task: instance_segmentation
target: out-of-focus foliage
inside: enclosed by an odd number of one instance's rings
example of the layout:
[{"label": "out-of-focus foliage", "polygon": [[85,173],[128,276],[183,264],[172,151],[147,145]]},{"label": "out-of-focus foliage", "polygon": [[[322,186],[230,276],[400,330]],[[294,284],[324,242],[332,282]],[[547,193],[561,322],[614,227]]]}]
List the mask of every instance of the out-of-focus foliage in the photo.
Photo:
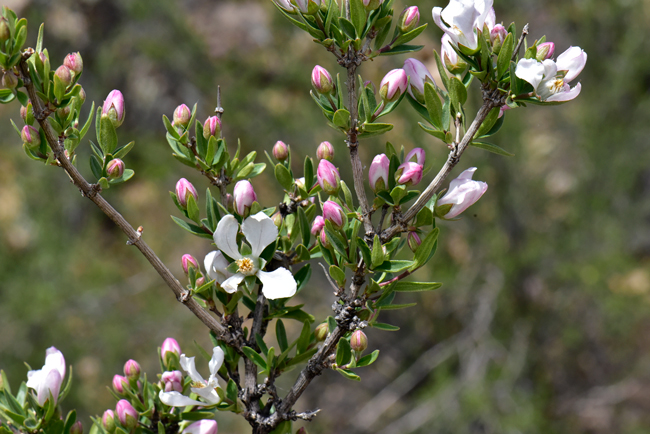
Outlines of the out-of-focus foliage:
[{"label": "out-of-focus foliage", "polygon": [[[508,112],[505,126],[493,141],[517,155],[508,159],[470,148],[458,170],[474,165],[490,187],[486,195],[456,223],[441,223],[441,244],[432,270],[422,270],[419,276],[446,283],[437,293],[403,295],[404,302],[422,300],[415,309],[387,313],[386,322],[402,327],[397,333],[367,331],[371,349],[379,348],[383,355],[356,386],[328,372],[314,383],[299,408],[323,408],[309,432],[452,433],[642,433],[650,428],[650,354],[647,329],[650,322],[650,159],[647,142],[649,132],[650,39],[645,36],[650,6],[647,0],[507,1],[496,1],[497,22],[530,22],[531,37],[547,35],[561,53],[571,44],[583,47],[590,58],[580,78],[584,91],[575,101],[557,108],[533,107]],[[168,216],[175,209],[167,193],[181,176],[205,187],[199,176],[170,157],[160,117],[180,104],[198,102],[202,119],[216,106],[216,85],[223,86],[224,133],[231,144],[239,136],[244,151],[269,150],[278,138],[291,144],[295,162],[326,139],[336,145],[335,163],[350,179],[344,145],[328,126],[309,96],[311,67],[317,63],[336,72],[334,58],[291,25],[266,1],[221,1],[121,0],[36,2],[16,0],[7,5],[30,20],[30,44],[35,42],[37,23],[45,22],[45,43],[53,60],[78,50],[84,58],[83,84],[89,99],[100,103],[112,88],[123,90],[128,108],[122,136],[137,142],[127,164],[138,173],[133,181],[106,194],[135,226],[144,225],[144,237],[181,278],[180,257],[185,252],[201,257],[208,247],[177,228]],[[16,385],[27,373],[22,360],[39,367],[44,349],[55,344],[75,368],[75,387],[65,404],[80,410],[83,420],[115,404],[108,392],[101,392],[129,357],[138,360],[146,371],[156,372],[155,349],[166,336],[175,336],[188,354],[197,355],[191,340],[210,346],[203,326],[178,303],[156,274],[106,218],[74,189],[61,171],[30,162],[25,156],[7,118],[19,121],[18,104],[0,107],[0,182],[0,365]],[[447,150],[420,130],[417,117],[406,104],[390,116],[395,128],[385,138],[398,145],[425,147],[429,161],[443,161]],[[322,306],[321,318],[328,314],[333,295],[319,274],[299,297]],[[404,57],[379,58],[360,72],[377,84],[385,72],[402,65]],[[435,70],[431,50],[439,47],[440,32],[432,25],[417,41],[427,47],[415,56]],[[268,206],[280,200],[271,178],[259,177],[254,186]],[[361,157],[367,166],[383,144],[371,138],[362,142]],[[247,429],[238,419],[225,414],[218,420],[224,432]],[[424,22],[431,22],[430,8],[445,4],[417,1]],[[79,161],[87,161],[88,146],[81,144]]]}]

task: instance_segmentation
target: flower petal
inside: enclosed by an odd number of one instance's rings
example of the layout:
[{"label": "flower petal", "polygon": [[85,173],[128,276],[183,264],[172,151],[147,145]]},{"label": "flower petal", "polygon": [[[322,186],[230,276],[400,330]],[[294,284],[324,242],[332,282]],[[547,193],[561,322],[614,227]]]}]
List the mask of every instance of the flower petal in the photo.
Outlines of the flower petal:
[{"label": "flower petal", "polygon": [[[577,97],[581,90],[581,83],[578,83],[577,85],[569,90],[563,91],[564,92],[559,92],[546,99],[546,101],[568,101],[573,99]],[[570,87],[566,83],[566,88]]]},{"label": "flower petal", "polygon": [[191,388],[191,391],[205,399],[208,403],[202,403],[203,406],[218,404],[221,400],[221,399],[215,389],[211,387],[205,387],[201,388]]},{"label": "flower petal", "polygon": [[[473,177],[473,175],[477,169],[476,167],[471,167],[462,172],[456,179],[470,179],[470,181]],[[453,183],[453,181],[449,184]]]},{"label": "flower petal", "polygon": [[160,401],[164,404],[169,406],[176,407],[182,407],[194,405],[205,406],[206,404],[199,401],[194,400],[175,391],[167,392],[160,391],[159,396]]},{"label": "flower petal", "polygon": [[195,357],[186,357],[184,353],[180,357],[180,362],[181,366],[189,375],[194,382],[205,383],[204,378],[198,372],[195,367]]},{"label": "flower petal", "polygon": [[221,285],[224,290],[229,293],[233,293],[237,291],[239,285],[245,277],[242,273],[237,273],[224,281]]},{"label": "flower petal", "polygon": [[66,366],[65,360],[63,354],[59,350],[54,347],[51,347],[46,350],[46,357],[45,361],[44,370],[55,369],[59,372],[61,379],[65,378]]},{"label": "flower petal", "polygon": [[282,267],[270,272],[258,271],[257,276],[263,284],[262,291],[265,297],[272,300],[275,299],[291,297],[296,293],[297,288],[297,284],[292,274],[288,269]]},{"label": "flower petal", "polygon": [[56,369],[51,369],[43,379],[37,388],[37,400],[40,406],[42,406],[49,399],[51,394],[54,402],[52,403],[56,404],[60,390],[60,387],[63,379],[60,374]]},{"label": "flower petal", "polygon": [[543,64],[535,59],[521,59],[518,63],[515,72],[516,76],[526,81],[532,85],[536,91],[544,75],[545,68]]},{"label": "flower petal", "polygon": [[566,82],[570,82],[578,76],[585,66],[587,59],[587,53],[579,47],[573,46],[558,56],[557,61],[556,61],[558,70],[564,70],[568,71],[564,79]]},{"label": "flower petal", "polygon": [[224,351],[219,347],[217,346],[213,348],[213,354],[211,359],[209,363],[209,368],[211,375],[215,376],[223,363],[224,359]]},{"label": "flower petal", "polygon": [[277,238],[278,232],[277,228],[272,219],[267,216],[264,212],[260,212],[247,218],[242,225],[242,231],[250,244],[252,249],[252,256],[259,257],[263,250]]},{"label": "flower petal", "polygon": [[230,215],[225,215],[219,222],[213,236],[216,246],[224,253],[235,260],[243,258],[239,251],[239,247],[237,243],[237,234],[239,230],[239,224],[234,216]]},{"label": "flower petal", "polygon": [[223,255],[218,249],[207,254],[204,260],[204,265],[209,278],[216,281],[219,284],[221,284],[228,278],[233,274],[226,270],[229,264]]}]

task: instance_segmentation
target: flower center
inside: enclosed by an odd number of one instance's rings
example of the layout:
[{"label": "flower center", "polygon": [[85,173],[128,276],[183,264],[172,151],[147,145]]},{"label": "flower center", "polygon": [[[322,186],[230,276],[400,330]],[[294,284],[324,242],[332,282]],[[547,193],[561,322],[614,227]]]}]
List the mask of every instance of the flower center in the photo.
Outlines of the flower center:
[{"label": "flower center", "polygon": [[199,389],[207,387],[206,386],[206,384],[201,382],[195,382],[197,381],[193,382],[191,387],[194,388],[199,388]]},{"label": "flower center", "polygon": [[254,270],[254,264],[251,258],[243,258],[241,259],[236,260],[236,262],[239,268],[238,269],[239,272],[245,275],[251,275]]},{"label": "flower center", "polygon": [[452,25],[451,28],[452,32],[459,36],[464,36],[464,34],[462,30],[457,26],[456,25]]},{"label": "flower center", "polygon": [[549,90],[554,94],[555,94],[563,90],[564,86],[564,80],[562,79],[556,79],[549,84]]}]

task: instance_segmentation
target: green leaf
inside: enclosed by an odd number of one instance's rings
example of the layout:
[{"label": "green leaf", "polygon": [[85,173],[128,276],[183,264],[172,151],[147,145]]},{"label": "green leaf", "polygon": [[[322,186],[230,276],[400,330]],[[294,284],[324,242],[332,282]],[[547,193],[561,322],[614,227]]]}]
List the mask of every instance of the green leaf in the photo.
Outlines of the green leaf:
[{"label": "green leaf", "polygon": [[375,136],[383,134],[393,129],[393,125],[388,123],[364,123],[361,127],[362,133],[358,136],[361,138],[366,138]]},{"label": "green leaf", "polygon": [[346,204],[350,209],[354,208],[352,196],[351,192],[349,188],[346,183],[342,180],[340,182],[341,192],[343,195],[343,200],[344,198]]},{"label": "green leaf", "polygon": [[286,330],[282,321],[282,320],[278,319],[276,323],[276,337],[280,348],[282,352],[286,350],[288,347],[288,341],[286,333]]},{"label": "green leaf", "polygon": [[242,349],[246,357],[257,365],[263,370],[267,370],[268,368],[267,364],[263,357],[254,350],[247,346],[242,347]]},{"label": "green leaf", "polygon": [[392,55],[403,54],[420,51],[424,46],[422,45],[401,45],[393,48],[387,51],[380,53],[380,55]]},{"label": "green leaf", "polygon": [[435,49],[434,51],[434,55],[438,71],[444,86],[448,91],[450,87],[449,80],[446,69],[437,51]]},{"label": "green leaf", "polygon": [[305,321],[302,328],[301,333],[297,341],[297,354],[303,354],[307,349],[311,340],[311,327],[309,322]]},{"label": "green leaf", "polygon": [[378,329],[386,331],[398,331],[400,328],[397,326],[392,325],[384,323],[372,323],[371,326]]},{"label": "green leaf", "polygon": [[346,261],[347,257],[346,245],[338,233],[334,231],[329,221],[327,221],[324,229],[325,229],[326,236],[332,246]]},{"label": "green leaf", "polygon": [[392,289],[396,292],[421,292],[435,290],[441,287],[443,283],[433,282],[415,282],[403,281],[399,281],[392,285]]},{"label": "green leaf", "polygon": [[373,240],[373,245],[371,255],[371,266],[376,267],[383,263],[385,258],[379,236],[376,233]]},{"label": "green leaf", "polygon": [[514,49],[514,41],[513,34],[509,33],[503,43],[497,59],[497,81],[501,79],[505,73],[509,70],[511,59]]},{"label": "green leaf", "polygon": [[485,119],[474,136],[475,139],[482,136],[491,130],[499,118],[500,107],[495,107],[490,111]]},{"label": "green leaf", "polygon": [[312,272],[310,264],[307,264],[301,268],[296,274],[295,272],[294,278],[297,283],[297,291],[300,291],[308,282],[311,276]]},{"label": "green leaf", "polygon": [[483,149],[496,154],[504,156],[508,156],[510,157],[515,155],[510,153],[497,145],[481,141],[474,141],[469,144],[472,146]]},{"label": "green leaf", "polygon": [[314,185],[313,184],[314,168],[312,159],[308,156],[306,156],[305,159],[303,168],[304,170],[305,185],[308,186]]},{"label": "green leaf", "polygon": [[197,223],[200,223],[200,213],[196,200],[195,200],[193,195],[189,194],[187,198],[187,209],[188,217],[192,220]]},{"label": "green leaf", "polygon": [[332,278],[336,281],[339,286],[339,287],[343,287],[345,284],[345,272],[335,265],[331,265],[329,268],[329,273]]},{"label": "green leaf", "polygon": [[115,149],[117,145],[118,138],[117,137],[116,131],[110,119],[106,116],[100,118],[100,126],[98,136],[99,145],[105,154],[112,153]]},{"label": "green leaf", "polygon": [[179,225],[180,227],[193,234],[203,238],[211,239],[214,238],[210,234],[205,232],[201,227],[188,223],[181,219],[175,216],[171,216],[175,223]]},{"label": "green leaf", "polygon": [[409,267],[409,271],[413,271],[422,266],[429,260],[430,256],[438,237],[439,233],[439,228],[434,228],[424,239],[418,248],[416,249],[414,257],[413,264]]},{"label": "green leaf", "polygon": [[181,419],[184,420],[193,421],[211,418],[214,417],[214,412],[210,411],[192,411],[188,412],[185,412],[181,413]]},{"label": "green leaf", "polygon": [[298,207],[298,219],[300,224],[300,228],[302,236],[302,244],[306,246],[310,244],[311,230],[308,220],[303,207]]},{"label": "green leaf", "polygon": [[372,352],[372,353],[362,357],[357,363],[357,367],[362,367],[367,366],[375,362],[378,357],[379,351],[380,350],[376,350]]},{"label": "green leaf", "polygon": [[115,150],[114,154],[113,152],[113,157],[122,159],[133,149],[135,142],[133,141]]},{"label": "green leaf", "polygon": [[427,82],[424,86],[424,94],[427,112],[432,123],[437,129],[441,130],[443,129],[442,122],[442,103],[433,85]]},{"label": "green leaf", "polygon": [[385,261],[379,266],[374,268],[374,271],[382,271],[392,273],[396,273],[405,270],[413,265],[413,261],[401,260],[388,260],[390,261]]},{"label": "green leaf", "polygon": [[352,371],[344,369],[336,368],[336,370],[348,379],[356,381],[360,381],[361,380],[359,376],[353,373]]},{"label": "green leaf", "polygon": [[338,19],[339,23],[339,27],[348,37],[349,38],[354,40],[357,36],[356,33],[356,29],[353,23],[346,19],[346,18],[341,17]]},{"label": "green leaf", "polygon": [[414,39],[422,33],[426,29],[428,24],[423,25],[418,27],[410,31],[399,36],[396,41],[391,46],[396,47],[404,44]]},{"label": "green leaf", "polygon": [[338,109],[334,114],[332,121],[333,124],[338,127],[346,130],[350,128],[350,113],[345,109]]},{"label": "green leaf", "polygon": [[449,78],[449,84],[450,86],[449,91],[449,95],[453,104],[457,111],[461,111],[461,108],[465,103],[467,99],[467,90],[461,81],[457,77],[453,76]]},{"label": "green leaf", "polygon": [[339,340],[337,347],[336,356],[336,364],[340,367],[349,363],[352,355],[349,341],[343,338]]},{"label": "green leaf", "polygon": [[366,12],[362,0],[349,0],[350,10],[350,17],[356,31],[356,35],[360,37],[363,35],[363,31],[365,27],[366,23]]},{"label": "green leaf", "polygon": [[279,163],[275,167],[275,176],[278,181],[285,190],[289,190],[293,187],[294,181],[292,176],[289,170],[285,166]]},{"label": "green leaf", "polygon": [[392,304],[385,306],[381,306],[382,311],[385,310],[397,310],[412,307],[417,305],[417,303],[409,303],[405,304]]}]

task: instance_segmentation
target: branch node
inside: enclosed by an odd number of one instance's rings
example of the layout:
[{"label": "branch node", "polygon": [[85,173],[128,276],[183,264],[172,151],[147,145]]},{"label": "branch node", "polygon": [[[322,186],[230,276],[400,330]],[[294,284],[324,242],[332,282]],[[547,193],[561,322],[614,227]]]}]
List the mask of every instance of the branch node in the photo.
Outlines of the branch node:
[{"label": "branch node", "polygon": [[135,235],[134,239],[130,239],[125,243],[128,245],[133,245],[139,241],[140,240],[144,229],[143,226],[139,226],[136,231],[136,235]]}]

